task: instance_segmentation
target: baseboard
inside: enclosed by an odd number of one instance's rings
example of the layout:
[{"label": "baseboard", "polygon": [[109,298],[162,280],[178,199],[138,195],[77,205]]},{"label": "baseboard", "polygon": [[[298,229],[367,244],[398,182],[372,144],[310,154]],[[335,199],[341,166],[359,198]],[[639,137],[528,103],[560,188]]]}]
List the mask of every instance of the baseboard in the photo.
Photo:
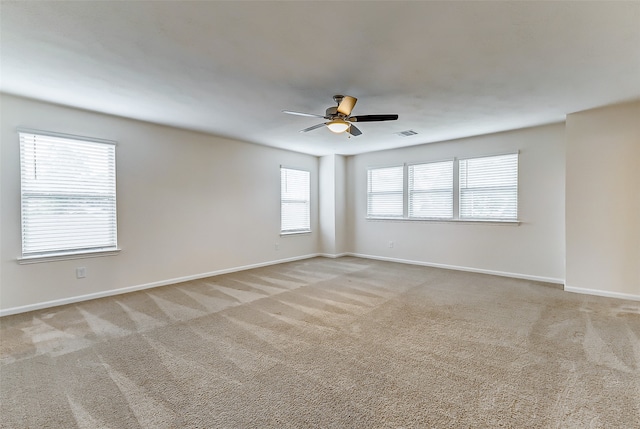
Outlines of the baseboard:
[{"label": "baseboard", "polygon": [[106,297],[117,295],[158,287],[225,274],[257,268],[289,262],[307,259],[323,255],[317,253],[294,257],[224,269],[193,275],[175,278],[122,288],[89,294],[38,303],[5,309],[0,310],[0,317],[70,304]]},{"label": "baseboard", "polygon": [[476,268],[443,264],[395,258],[370,255],[355,253],[348,253],[348,255],[362,258],[394,262],[406,264],[423,266],[453,270],[470,272],[493,275],[505,277],[515,278],[535,281],[558,284],[564,284],[564,279],[538,276],[516,273],[490,270],[480,269]]},{"label": "baseboard", "polygon": [[[122,288],[67,298],[43,302],[0,310],[0,317],[70,304],[163,286],[220,275],[284,263],[307,259],[320,256],[334,259],[346,256],[352,256],[361,258],[446,269],[494,275],[536,281],[559,284],[564,284],[564,279],[528,275],[516,273],[488,270],[467,267],[410,260],[348,252],[337,254],[317,253],[230,268],[143,284]],[[565,286],[564,290],[570,292],[622,299],[640,301],[640,295],[629,294]]]},{"label": "baseboard", "polygon": [[345,253],[334,254],[322,253],[317,254],[317,256],[325,257],[334,259],[346,256],[350,256],[351,254],[345,252]]},{"label": "baseboard", "polygon": [[575,293],[591,295],[613,298],[624,299],[629,300],[640,301],[640,295],[638,295],[623,293],[591,289],[581,288],[566,285],[564,289],[565,291]]}]

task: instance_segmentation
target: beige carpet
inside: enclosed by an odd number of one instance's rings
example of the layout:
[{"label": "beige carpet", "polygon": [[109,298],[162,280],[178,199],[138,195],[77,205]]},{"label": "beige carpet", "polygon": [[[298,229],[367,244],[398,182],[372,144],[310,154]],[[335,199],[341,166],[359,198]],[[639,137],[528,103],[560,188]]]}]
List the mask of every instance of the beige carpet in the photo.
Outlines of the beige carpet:
[{"label": "beige carpet", "polygon": [[335,260],[318,258],[227,275],[0,319],[1,329],[1,426],[5,428],[566,428],[639,428],[640,424],[640,303],[572,294],[542,283],[347,257]]}]

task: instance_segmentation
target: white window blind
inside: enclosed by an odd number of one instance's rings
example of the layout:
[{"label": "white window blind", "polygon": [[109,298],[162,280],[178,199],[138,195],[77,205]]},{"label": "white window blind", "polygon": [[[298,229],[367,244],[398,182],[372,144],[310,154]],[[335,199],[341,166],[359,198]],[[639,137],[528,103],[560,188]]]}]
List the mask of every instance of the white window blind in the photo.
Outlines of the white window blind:
[{"label": "white window blind", "polygon": [[408,165],[408,209],[410,218],[428,218],[453,219],[453,160],[447,161],[413,165]]},{"label": "white window blind", "polygon": [[403,198],[404,165],[392,167],[376,168],[368,170],[368,186],[367,217],[394,218],[402,218],[404,213]]},{"label": "white window blind", "polygon": [[281,168],[281,233],[286,234],[310,232],[310,172],[306,171],[286,168]]},{"label": "white window blind", "polygon": [[80,140],[71,138],[20,132],[22,235],[22,257],[50,256],[113,250],[117,248],[116,191],[115,144]]},{"label": "white window blind", "polygon": [[517,220],[518,192],[518,153],[503,155],[459,160],[459,184],[460,190],[459,201],[460,219],[484,219]]}]

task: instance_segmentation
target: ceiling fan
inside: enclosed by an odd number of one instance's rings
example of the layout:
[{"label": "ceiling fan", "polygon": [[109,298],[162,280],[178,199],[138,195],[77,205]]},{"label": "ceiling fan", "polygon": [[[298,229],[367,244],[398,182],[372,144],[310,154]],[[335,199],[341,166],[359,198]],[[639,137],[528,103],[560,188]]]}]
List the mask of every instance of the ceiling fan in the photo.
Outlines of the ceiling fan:
[{"label": "ceiling fan", "polygon": [[398,114],[388,114],[366,115],[351,116],[352,110],[357,102],[357,98],[346,95],[334,95],[333,98],[337,105],[326,109],[325,115],[320,115],[283,110],[283,113],[294,115],[321,118],[329,121],[322,123],[304,129],[300,131],[305,133],[316,129],[325,126],[331,131],[335,133],[341,133],[346,132],[353,136],[361,135],[363,133],[352,123],[357,122],[372,122],[398,120]]}]

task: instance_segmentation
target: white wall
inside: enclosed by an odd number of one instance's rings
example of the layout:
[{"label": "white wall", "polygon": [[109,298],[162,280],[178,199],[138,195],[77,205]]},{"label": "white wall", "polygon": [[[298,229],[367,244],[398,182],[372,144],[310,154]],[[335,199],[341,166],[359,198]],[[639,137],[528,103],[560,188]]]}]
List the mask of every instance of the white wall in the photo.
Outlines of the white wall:
[{"label": "white wall", "polygon": [[329,155],[319,158],[319,172],[318,176],[319,188],[319,217],[320,239],[320,248],[322,253],[328,255],[336,255],[336,239],[335,196],[336,192],[335,173],[335,155]]},{"label": "white wall", "polygon": [[336,246],[335,253],[338,255],[344,254],[348,249],[347,224],[347,205],[346,192],[347,188],[346,175],[346,157],[339,155],[335,155],[335,179],[336,187],[335,204]]},{"label": "white wall", "polygon": [[[565,243],[566,239],[566,289],[622,297],[640,298],[640,102],[567,115],[567,125],[558,124],[347,157],[336,155],[320,158],[192,132],[0,95],[1,122],[0,149],[0,312],[4,314],[82,297],[106,295],[123,289],[157,285],[219,272],[323,253],[334,256],[349,252],[366,256],[560,282],[565,280]],[[15,260],[20,254],[20,188],[18,126],[118,141],[117,166],[119,244],[123,251],[117,256],[21,265]],[[519,183],[519,226],[448,222],[366,220],[366,171],[369,167],[503,153],[520,150]],[[312,234],[283,237],[279,236],[279,165],[311,170],[312,186]],[[75,267],[87,267],[87,279],[75,279]]]},{"label": "white wall", "polygon": [[[508,132],[353,156],[348,159],[347,176],[348,225],[351,253],[480,271],[563,283],[564,277],[564,151],[564,123]],[[366,202],[367,168],[406,163],[435,161],[457,157],[479,156],[510,152],[520,150],[519,167],[519,226],[512,226],[457,222],[397,221],[366,220]],[[394,241],[394,248],[389,247],[389,241]]]},{"label": "white wall", "polygon": [[566,284],[568,290],[620,297],[640,298],[640,102],[636,102],[570,114],[567,118],[566,199]]},{"label": "white wall", "polygon": [[345,191],[346,161],[344,156],[338,155],[329,155],[319,158],[319,216],[321,253],[331,257],[338,256],[346,252],[347,247],[346,226],[346,202]]},{"label": "white wall", "polygon": [[[280,237],[280,188],[279,166],[300,167],[311,171],[313,208],[318,208],[318,158],[310,156],[197,133],[47,104],[1,94],[1,107],[0,248],[0,309],[4,310],[87,295],[108,293],[119,289],[157,283],[219,271],[316,254],[319,250],[317,209],[312,209],[312,234]],[[16,130],[17,126],[117,141],[118,242],[123,251],[116,256],[20,265],[15,260],[21,254],[19,145]],[[87,279],[75,279],[75,269],[79,266],[87,267]]]}]

